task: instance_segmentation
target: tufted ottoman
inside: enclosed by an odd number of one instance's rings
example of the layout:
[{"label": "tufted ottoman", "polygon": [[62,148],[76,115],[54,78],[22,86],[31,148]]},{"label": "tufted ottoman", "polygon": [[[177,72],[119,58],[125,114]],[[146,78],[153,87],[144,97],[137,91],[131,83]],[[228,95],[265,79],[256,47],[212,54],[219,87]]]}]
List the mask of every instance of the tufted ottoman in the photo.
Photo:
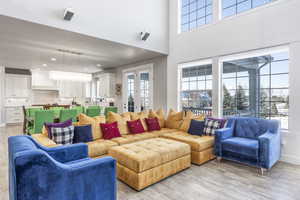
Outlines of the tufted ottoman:
[{"label": "tufted ottoman", "polygon": [[187,144],[167,139],[161,138],[153,138],[155,139],[150,139],[120,146],[112,147],[109,151],[109,155],[113,157],[117,160],[117,173],[118,179],[124,182],[133,188],[137,190],[141,190],[148,186],[157,182],[169,176],[187,168],[191,166],[191,153],[190,146]]}]

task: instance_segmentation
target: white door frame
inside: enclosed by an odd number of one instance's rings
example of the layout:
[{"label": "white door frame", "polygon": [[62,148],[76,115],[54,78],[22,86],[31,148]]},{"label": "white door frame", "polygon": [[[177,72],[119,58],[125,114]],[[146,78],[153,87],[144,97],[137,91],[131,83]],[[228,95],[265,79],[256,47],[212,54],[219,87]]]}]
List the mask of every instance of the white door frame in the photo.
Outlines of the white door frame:
[{"label": "white door frame", "polygon": [[149,72],[149,92],[150,108],[153,108],[153,63],[148,64],[142,65],[135,67],[122,70],[122,91],[123,89],[122,98],[122,106],[123,112],[127,112],[127,105],[126,107],[123,105],[127,104],[128,99],[127,98],[127,78],[126,74],[127,74],[131,73],[135,75],[135,82],[134,86],[135,94],[134,100],[135,98],[135,111],[140,111],[140,85],[140,78],[139,74],[143,72]]}]

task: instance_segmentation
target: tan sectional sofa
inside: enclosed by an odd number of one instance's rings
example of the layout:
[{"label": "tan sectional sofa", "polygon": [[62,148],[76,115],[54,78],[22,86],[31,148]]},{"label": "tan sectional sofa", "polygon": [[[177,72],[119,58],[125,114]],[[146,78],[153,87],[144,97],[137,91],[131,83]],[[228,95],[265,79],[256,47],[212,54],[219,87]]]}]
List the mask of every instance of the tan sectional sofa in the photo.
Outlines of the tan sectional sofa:
[{"label": "tan sectional sofa", "polygon": [[[214,158],[213,150],[214,138],[213,136],[195,136],[187,133],[191,119],[197,119],[201,120],[205,116],[195,116],[190,112],[185,113],[181,112],[170,111],[166,120],[162,110],[161,110],[138,113],[125,113],[120,115],[115,113],[109,113],[107,120],[102,116],[92,118],[82,114],[79,117],[79,122],[73,125],[84,125],[91,124],[92,126],[94,141],[87,143],[89,151],[89,155],[91,158],[95,158],[107,155],[110,148],[114,146],[118,146],[145,140],[159,137],[166,138],[182,142],[191,145],[191,161],[195,164],[202,164]],[[131,135],[127,127],[126,121],[136,119],[141,119],[143,123],[145,117],[157,117],[162,128],[160,131],[146,132],[141,134]],[[102,137],[102,133],[99,124],[109,122],[107,123],[118,121],[120,131],[122,135],[122,137],[111,139],[113,140],[104,140]],[[56,146],[55,142],[51,140],[47,137],[47,133],[45,129],[43,129],[43,133],[32,135],[33,138],[41,144],[48,147]]]},{"label": "tan sectional sofa", "polygon": [[[139,190],[172,174],[189,167],[187,162],[200,165],[210,160],[215,158],[213,151],[214,140],[214,136],[199,136],[191,135],[187,133],[191,120],[194,119],[203,120],[205,116],[195,116],[190,112],[176,112],[171,109],[166,120],[162,110],[157,111],[153,111],[137,113],[128,113],[118,114],[110,112],[107,118],[101,116],[92,118],[82,114],[79,117],[79,122],[73,125],[84,125],[91,124],[92,128],[94,141],[87,143],[90,157],[93,158],[97,158],[109,155],[116,158],[118,162],[118,177],[125,182],[134,188]],[[135,156],[140,156],[144,153],[144,159],[147,159],[147,155],[160,155],[151,153],[150,148],[156,145],[153,143],[161,138],[161,143],[167,143],[163,140],[172,141],[177,144],[184,144],[189,146],[189,156],[179,154],[180,150],[175,151],[170,153],[167,157],[177,152],[178,156],[160,163],[155,166],[155,168],[139,169],[129,167],[122,157],[126,155],[121,153],[125,148],[134,149],[137,145],[141,144],[143,148],[149,149],[149,151],[141,151],[142,153],[135,155],[129,153],[126,162],[138,162],[138,157]],[[148,117],[152,118],[157,117],[162,128],[162,130],[133,135],[129,133],[126,121],[140,119],[145,127],[145,118]],[[106,123],[116,122],[117,121],[122,137],[114,138],[110,140],[104,140],[102,134],[99,123]],[[56,146],[55,142],[51,140],[47,137],[47,133],[44,128],[43,133],[32,135],[32,136],[36,141],[45,146],[50,147]],[[159,171],[165,169],[164,174],[158,175]],[[146,141],[154,141],[151,144]],[[168,145],[165,146],[164,151],[167,149]],[[132,179],[127,180],[129,175]],[[185,148],[184,153],[188,152]],[[146,148],[147,144],[151,146]],[[153,178],[154,174],[157,178]],[[147,171],[151,169],[154,171]],[[173,167],[173,171],[170,169]]]},{"label": "tan sectional sofa", "polygon": [[192,163],[200,165],[210,160],[215,158],[213,151],[214,139],[212,136],[206,136],[198,137],[200,136],[191,135],[185,132],[176,132],[172,133],[168,133],[161,136],[164,138],[170,139],[185,143],[190,145],[191,149],[191,157]]}]

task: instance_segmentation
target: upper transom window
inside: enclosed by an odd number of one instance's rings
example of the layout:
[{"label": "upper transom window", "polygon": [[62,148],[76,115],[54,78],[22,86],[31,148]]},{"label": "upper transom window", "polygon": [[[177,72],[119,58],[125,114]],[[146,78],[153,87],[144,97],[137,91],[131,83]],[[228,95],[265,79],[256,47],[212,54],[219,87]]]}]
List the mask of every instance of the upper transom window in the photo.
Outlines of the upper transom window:
[{"label": "upper transom window", "polygon": [[208,24],[212,22],[212,0],[181,0],[181,32],[186,32],[206,24]]},{"label": "upper transom window", "polygon": [[276,0],[222,0],[222,14],[223,18],[235,15],[243,12],[260,6],[271,2]]}]

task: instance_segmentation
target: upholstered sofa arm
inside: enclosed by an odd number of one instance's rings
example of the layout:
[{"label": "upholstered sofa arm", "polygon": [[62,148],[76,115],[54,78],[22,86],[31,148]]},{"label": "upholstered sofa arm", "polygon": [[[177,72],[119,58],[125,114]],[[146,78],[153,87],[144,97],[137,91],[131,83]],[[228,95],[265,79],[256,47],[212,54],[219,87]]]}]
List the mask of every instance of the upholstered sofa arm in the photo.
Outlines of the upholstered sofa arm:
[{"label": "upholstered sofa arm", "polygon": [[82,143],[70,145],[64,145],[53,147],[47,147],[43,146],[36,141],[31,137],[28,136],[36,145],[37,146],[41,149],[46,152],[50,155],[57,161],[63,163],[81,159],[89,157],[88,156],[88,148],[87,144]]},{"label": "upholstered sofa arm", "polygon": [[[69,182],[74,183],[78,183],[77,185],[69,186],[71,192],[72,190],[79,195],[86,195],[85,197],[91,196],[92,197],[97,197],[97,199],[114,200],[116,199],[117,186],[116,185],[116,161],[111,157],[104,157],[99,159],[92,159],[87,161],[81,162],[76,163],[68,166],[66,173]],[[87,197],[83,199],[88,199]]]},{"label": "upholstered sofa arm", "polygon": [[215,134],[217,140],[218,138],[220,141],[231,137],[233,136],[233,128],[225,128],[221,129],[215,130]]},{"label": "upholstered sofa arm", "polygon": [[258,137],[259,143],[260,154],[259,155],[259,160],[262,167],[268,169],[272,167],[280,158],[281,154],[281,135],[279,131],[274,133],[268,132]]},{"label": "upholstered sofa arm", "polygon": [[87,144],[80,143],[78,144],[68,145],[55,147],[51,148],[44,147],[43,150],[45,151],[57,161],[63,163],[81,159],[89,157],[88,156],[88,148]]},{"label": "upholstered sofa arm", "polygon": [[225,128],[221,129],[215,130],[215,155],[218,156],[222,156],[222,148],[221,144],[222,140],[224,140],[228,138],[233,137],[233,128]]},{"label": "upholstered sofa arm", "polygon": [[34,134],[30,136],[32,137],[32,138],[41,145],[45,146],[46,147],[51,147],[60,146],[58,145],[52,140],[45,135],[43,134]]}]

